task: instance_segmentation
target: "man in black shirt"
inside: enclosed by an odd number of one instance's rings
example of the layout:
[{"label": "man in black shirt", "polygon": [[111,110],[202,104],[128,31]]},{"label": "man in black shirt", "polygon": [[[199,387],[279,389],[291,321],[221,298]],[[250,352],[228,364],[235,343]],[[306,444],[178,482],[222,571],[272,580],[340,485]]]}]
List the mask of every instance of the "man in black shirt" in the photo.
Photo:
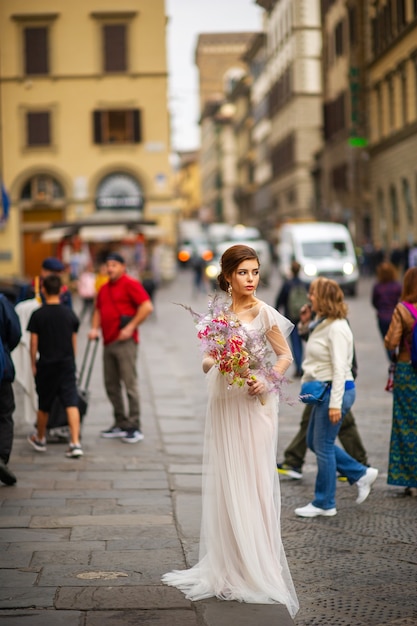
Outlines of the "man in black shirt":
[{"label": "man in black shirt", "polygon": [[[66,456],[72,458],[81,457],[83,453],[79,440],[80,426],[80,416],[78,406],[78,396],[76,384],[76,368],[75,364],[76,336],[79,325],[79,320],[70,308],[60,303],[60,292],[62,284],[59,276],[51,275],[44,279],[42,289],[46,303],[32,313],[27,329],[31,334],[30,348],[32,365],[39,402],[37,417],[37,432],[29,436],[28,440],[31,446],[38,452],[46,452],[46,441],[45,436],[49,413],[54,399],[58,395],[66,410],[71,439]],[[39,352],[39,360],[36,359]]]}]

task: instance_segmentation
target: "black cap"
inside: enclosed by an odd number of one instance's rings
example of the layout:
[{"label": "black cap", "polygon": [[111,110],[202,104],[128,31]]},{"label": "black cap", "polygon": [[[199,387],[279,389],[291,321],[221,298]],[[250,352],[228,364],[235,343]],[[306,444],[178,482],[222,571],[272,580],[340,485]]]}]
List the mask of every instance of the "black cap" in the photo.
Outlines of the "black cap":
[{"label": "black cap", "polygon": [[106,256],[106,261],[112,261],[110,260],[116,261],[122,264],[125,264],[125,260],[121,254],[114,252],[111,253]]},{"label": "black cap", "polygon": [[45,259],[44,259],[42,263],[42,268],[53,272],[60,272],[64,270],[65,266],[58,258],[54,257],[49,257]]}]

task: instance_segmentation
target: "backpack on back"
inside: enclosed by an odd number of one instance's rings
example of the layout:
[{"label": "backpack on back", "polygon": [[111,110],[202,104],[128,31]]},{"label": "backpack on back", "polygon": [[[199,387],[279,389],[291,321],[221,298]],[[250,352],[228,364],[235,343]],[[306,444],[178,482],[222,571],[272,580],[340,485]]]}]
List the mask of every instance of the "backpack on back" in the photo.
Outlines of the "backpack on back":
[{"label": "backpack on back", "polygon": [[417,369],[417,311],[414,306],[407,302],[401,302],[407,309],[412,315],[415,320],[412,332],[411,344],[407,346],[410,352],[411,363],[413,368]]},{"label": "backpack on back", "polygon": [[287,310],[288,316],[291,321],[298,321],[300,317],[300,309],[308,302],[307,291],[305,287],[302,283],[296,283],[291,286],[288,296],[287,305]]}]

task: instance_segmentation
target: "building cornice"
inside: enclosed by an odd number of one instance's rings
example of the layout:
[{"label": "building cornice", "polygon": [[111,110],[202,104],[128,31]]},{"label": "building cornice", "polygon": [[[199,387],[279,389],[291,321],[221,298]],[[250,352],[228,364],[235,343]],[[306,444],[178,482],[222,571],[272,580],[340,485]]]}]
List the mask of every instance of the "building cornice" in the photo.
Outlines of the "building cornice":
[{"label": "building cornice", "polygon": [[390,53],[394,48],[412,32],[416,29],[417,20],[415,19],[407,25],[398,36],[385,47],[384,50],[375,55],[372,60],[368,64],[368,69],[371,70],[382,61],[384,57]]},{"label": "building cornice", "polygon": [[41,22],[49,21],[53,21],[59,17],[60,13],[56,12],[46,12],[42,13],[25,13],[13,14],[10,16],[12,20],[19,22],[26,22],[43,21]]},{"label": "building cornice", "polygon": [[246,51],[242,57],[244,61],[249,62],[254,58],[260,49],[266,45],[266,33],[260,32],[255,35],[251,43]]},{"label": "building cornice", "polygon": [[258,5],[267,11],[271,11],[275,5],[277,1],[278,0],[256,0],[256,4]]},{"label": "building cornice", "polygon": [[107,11],[94,11],[90,12],[90,17],[101,20],[118,19],[131,19],[138,15],[138,11],[134,11],[126,10],[125,11],[121,10],[110,11],[106,10]]},{"label": "building cornice", "polygon": [[398,131],[372,145],[368,146],[367,150],[371,156],[376,156],[404,141],[412,136],[417,134],[417,122],[414,122],[405,126]]},{"label": "building cornice", "polygon": [[77,80],[106,80],[118,78],[134,79],[141,78],[168,78],[168,72],[164,71],[159,72],[122,72],[108,73],[76,74],[60,75],[56,74],[34,75],[23,75],[8,77],[0,77],[0,83],[21,83],[45,81],[50,83],[58,81]]}]

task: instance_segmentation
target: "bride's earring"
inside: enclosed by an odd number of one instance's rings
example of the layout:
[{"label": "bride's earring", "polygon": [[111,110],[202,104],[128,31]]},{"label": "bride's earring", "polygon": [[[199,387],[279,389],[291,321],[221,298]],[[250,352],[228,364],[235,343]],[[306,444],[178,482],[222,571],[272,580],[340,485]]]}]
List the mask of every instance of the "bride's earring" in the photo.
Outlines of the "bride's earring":
[{"label": "bride's earring", "polygon": [[230,283],[227,290],[228,295],[231,297],[232,297],[232,287]]}]

